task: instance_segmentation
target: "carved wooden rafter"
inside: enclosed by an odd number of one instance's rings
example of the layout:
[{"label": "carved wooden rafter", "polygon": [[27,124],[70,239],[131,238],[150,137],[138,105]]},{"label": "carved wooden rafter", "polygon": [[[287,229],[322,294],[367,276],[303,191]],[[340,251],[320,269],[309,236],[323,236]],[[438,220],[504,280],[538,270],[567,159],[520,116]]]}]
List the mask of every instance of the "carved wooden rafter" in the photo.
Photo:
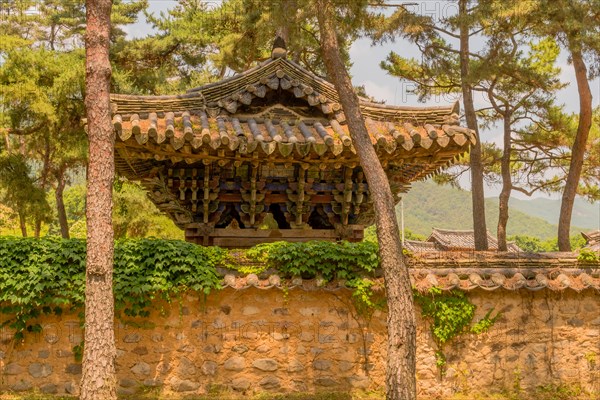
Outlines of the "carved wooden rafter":
[{"label": "carved wooden rafter", "polygon": [[178,225],[184,227],[192,222],[215,226],[226,226],[231,219],[238,219],[243,228],[257,228],[263,222],[271,204],[277,204],[292,229],[315,228],[309,221],[314,212],[318,213],[313,221],[322,228],[360,224],[368,225],[372,222],[367,185],[360,167],[332,170],[323,170],[306,165],[294,167],[284,165],[267,167],[251,163],[221,167],[217,164],[208,162],[201,166],[184,166],[155,168],[154,177],[143,180],[151,199],[160,209],[168,213]]},{"label": "carved wooden rafter", "polygon": [[259,179],[259,167],[257,163],[251,164],[249,180],[250,181],[242,183],[241,195],[243,202],[239,205],[240,217],[243,223],[248,227],[256,227],[261,224],[265,216],[265,212],[266,210],[264,202],[265,196],[264,190],[267,182],[263,179]]},{"label": "carved wooden rafter", "polygon": [[182,228],[193,222],[193,213],[187,208],[181,205],[181,204],[177,197],[173,194],[168,185],[168,179],[162,173],[158,176],[147,178],[142,180],[142,185],[148,190],[147,194],[151,201],[156,205],[159,210],[168,214],[176,224],[178,226]]},{"label": "carved wooden rafter", "polygon": [[287,220],[292,228],[300,229],[305,227],[313,208],[311,204],[311,195],[316,192],[312,189],[313,179],[307,179],[307,173],[308,165],[302,164],[297,170],[296,182],[289,182],[289,188],[286,190],[287,196],[286,208],[287,212],[285,213]]}]

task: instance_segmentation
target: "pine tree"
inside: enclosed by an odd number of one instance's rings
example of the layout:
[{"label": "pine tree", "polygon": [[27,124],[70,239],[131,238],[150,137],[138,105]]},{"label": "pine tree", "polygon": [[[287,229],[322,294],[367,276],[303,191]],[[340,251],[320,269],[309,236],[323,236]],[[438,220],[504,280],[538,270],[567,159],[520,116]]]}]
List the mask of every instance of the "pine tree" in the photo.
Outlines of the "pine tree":
[{"label": "pine tree", "polygon": [[[69,230],[62,196],[72,171],[83,168],[87,162],[86,140],[82,122],[84,111],[83,99],[84,87],[84,67],[83,36],[85,24],[85,9],[83,0],[44,0],[38,1],[16,0],[4,3],[0,25],[2,36],[0,43],[0,55],[3,61],[0,67],[0,102],[3,106],[0,112],[0,124],[11,152],[20,152],[33,166],[34,184],[48,194],[53,191],[60,230],[62,237],[69,237]],[[118,23],[125,24],[134,22],[139,11],[147,5],[144,1],[127,2],[115,1],[113,16]],[[35,236],[39,236],[42,230],[42,224],[50,220],[47,216],[37,215],[33,222]],[[117,24],[111,30],[112,40],[118,40],[126,34]]]},{"label": "pine tree", "polygon": [[571,157],[568,175],[562,197],[558,231],[558,243],[560,251],[570,251],[571,247],[569,239],[570,226],[574,200],[577,193],[584,160],[585,152],[592,123],[592,95],[588,79],[598,76],[600,72],[600,6],[600,0],[538,0],[536,4],[536,10],[529,16],[535,24],[537,34],[556,39],[562,46],[568,50],[575,74],[579,97],[579,118],[577,130],[571,151]]},{"label": "pine tree", "polygon": [[404,262],[395,210],[395,204],[388,180],[374,149],[360,110],[359,100],[354,89],[340,53],[337,35],[339,25],[335,20],[335,15],[359,15],[364,12],[366,2],[348,2],[347,7],[340,9],[335,7],[333,1],[321,0],[315,2],[319,24],[322,53],[328,77],[334,84],[339,94],[344,113],[348,122],[349,130],[367,180],[374,206],[381,264],[384,273],[388,311],[387,327],[388,333],[386,380],[386,399],[391,400],[407,400],[416,399],[416,326],[411,285],[408,270]]},{"label": "pine tree", "polygon": [[[552,106],[545,109],[539,121],[517,130],[513,141],[515,155],[512,161],[520,167],[518,173],[526,179],[528,184],[527,190],[520,190],[529,196],[538,190],[546,193],[562,193],[568,176],[571,157],[571,151],[577,132],[579,117],[578,113],[566,113],[561,107]],[[593,119],[589,137],[586,145],[582,171],[579,182],[578,194],[584,196],[591,202],[600,201],[600,106],[593,111]]]},{"label": "pine tree", "polygon": [[116,382],[115,363],[116,351],[114,333],[114,302],[112,280],[114,246],[112,220],[112,189],[115,171],[114,158],[114,146],[115,136],[112,124],[110,101],[110,86],[111,68],[109,55],[112,0],[88,0],[86,4],[86,93],[85,102],[88,121],[89,154],[87,204],[86,210],[87,224],[87,247],[85,303],[85,330],[81,392],[81,400],[116,399]]},{"label": "pine tree", "polygon": [[[422,60],[407,59],[393,52],[380,65],[392,75],[414,82],[418,85],[418,92],[423,99],[435,94],[448,93],[462,93],[464,108],[464,117],[468,128],[474,130],[479,138],[479,128],[473,96],[474,87],[478,82],[472,71],[477,64],[486,62],[485,57],[470,49],[471,39],[480,33],[481,28],[478,23],[479,4],[468,0],[458,0],[458,13],[451,15],[444,15],[437,18],[432,15],[419,15],[416,11],[400,6],[392,16],[381,21],[376,26],[373,35],[376,40],[393,40],[397,34],[416,44],[422,52]],[[476,250],[484,250],[488,249],[485,215],[484,190],[483,182],[484,166],[482,160],[482,144],[480,140],[472,146],[469,157],[473,210],[473,222]]]},{"label": "pine tree", "polygon": [[484,94],[489,102],[489,110],[480,110],[484,117],[493,121],[499,120],[503,130],[503,149],[499,160],[502,188],[499,198],[499,216],[497,226],[498,250],[507,251],[506,229],[509,217],[509,199],[514,189],[528,194],[527,189],[521,188],[519,178],[513,169],[513,137],[518,128],[526,121],[541,123],[539,116],[547,109],[553,105],[553,97],[558,89],[562,88],[558,78],[560,71],[555,65],[559,52],[559,47],[553,41],[545,39],[533,43],[526,33],[532,29],[527,18],[522,18],[520,6],[492,1],[479,1],[480,13],[480,23],[483,28],[481,35],[487,39],[486,48],[482,51],[487,59],[493,58],[494,62],[476,65],[472,72],[479,83],[472,88]]}]

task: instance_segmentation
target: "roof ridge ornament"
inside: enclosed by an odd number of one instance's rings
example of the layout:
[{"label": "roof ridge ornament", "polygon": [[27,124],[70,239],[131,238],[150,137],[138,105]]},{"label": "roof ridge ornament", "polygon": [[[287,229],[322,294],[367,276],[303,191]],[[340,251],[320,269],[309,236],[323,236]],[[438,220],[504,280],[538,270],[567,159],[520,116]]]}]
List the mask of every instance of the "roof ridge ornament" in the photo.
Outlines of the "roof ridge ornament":
[{"label": "roof ridge ornament", "polygon": [[275,39],[273,45],[271,57],[273,59],[282,58],[286,58],[287,53],[287,49],[285,41],[282,37],[278,35]]}]

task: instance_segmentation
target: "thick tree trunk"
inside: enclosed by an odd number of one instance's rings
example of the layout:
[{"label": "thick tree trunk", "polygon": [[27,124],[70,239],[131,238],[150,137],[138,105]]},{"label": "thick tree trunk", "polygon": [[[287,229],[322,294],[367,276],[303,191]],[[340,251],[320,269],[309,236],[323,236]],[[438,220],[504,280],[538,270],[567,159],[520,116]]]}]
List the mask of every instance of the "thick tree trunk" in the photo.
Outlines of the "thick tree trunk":
[{"label": "thick tree trunk", "polygon": [[34,237],[36,238],[40,238],[41,232],[41,228],[42,222],[40,218],[41,217],[36,217],[34,224]]},{"label": "thick tree trunk", "polygon": [[[44,138],[45,142],[43,162],[42,167],[40,179],[40,187],[45,193],[48,186],[50,167],[50,155],[51,151],[50,144],[50,138],[48,133],[46,133]],[[34,236],[39,239],[41,232],[42,218],[46,216],[40,215],[36,215],[34,223]]]},{"label": "thick tree trunk", "polygon": [[479,138],[479,133],[472,92],[472,88],[469,79],[469,26],[466,20],[468,0],[459,0],[460,28],[460,54],[461,86],[462,90],[466,122],[468,128],[476,132],[477,138],[477,143],[472,146],[470,153],[471,186],[472,194],[473,222],[475,246],[476,250],[488,250],[487,232],[485,216],[485,204],[483,178],[483,169],[481,155],[481,144]]},{"label": "thick tree trunk", "polygon": [[369,186],[369,192],[374,204],[381,263],[384,274],[389,316],[387,320],[388,334],[386,380],[387,400],[416,400],[415,356],[416,350],[416,328],[412,290],[408,270],[404,264],[398,226],[395,213],[395,203],[387,177],[376,154],[360,110],[359,101],[340,55],[334,19],[335,10],[331,1],[321,0],[317,4],[323,57],[328,73],[338,92],[353,141]]},{"label": "thick tree trunk", "polygon": [[8,133],[5,133],[4,136],[4,142],[5,148],[8,153],[11,153],[11,144],[10,142]]},{"label": "thick tree trunk", "polygon": [[[570,230],[572,211],[582,169],[585,152],[592,121],[592,96],[587,75],[587,69],[580,50],[571,50],[571,54],[578,88],[580,106],[578,126],[576,135],[571,153],[571,158],[569,170],[563,193],[559,218],[558,235],[558,246],[560,251],[571,251],[570,238]],[[573,47],[573,43],[569,42],[570,47]]]},{"label": "thick tree trunk", "polygon": [[20,229],[23,237],[27,237],[27,227],[25,218],[23,212],[18,212]]},{"label": "thick tree trunk", "polygon": [[85,336],[81,393],[81,400],[105,400],[116,399],[114,320],[114,304],[112,284],[113,256],[114,249],[112,219],[112,188],[114,177],[114,134],[111,120],[110,97],[110,86],[111,68],[109,60],[109,44],[111,0],[87,0],[86,5],[87,22],[86,33],[86,96],[85,100],[88,122],[89,152],[87,201],[87,253],[85,307]]},{"label": "thick tree trunk", "polygon": [[63,195],[65,186],[65,174],[63,170],[61,170],[56,174],[57,184],[55,194],[56,203],[58,219],[62,237],[67,239],[70,237],[68,224]]},{"label": "thick tree trunk", "polygon": [[298,34],[298,29],[299,29],[297,20],[298,6],[297,0],[283,0],[280,2],[274,2],[270,4],[271,10],[269,11],[274,13],[278,21],[278,26],[276,31],[276,35],[282,38],[286,44],[288,52],[287,57],[291,59],[295,62],[299,62],[301,53],[296,43],[299,39]]},{"label": "thick tree trunk", "polygon": [[503,143],[504,148],[501,163],[502,189],[499,198],[499,214],[497,227],[498,249],[500,251],[507,251],[506,229],[509,218],[509,201],[512,189],[512,181],[510,160],[512,148],[511,131],[511,114],[507,110],[503,117],[504,134]]}]

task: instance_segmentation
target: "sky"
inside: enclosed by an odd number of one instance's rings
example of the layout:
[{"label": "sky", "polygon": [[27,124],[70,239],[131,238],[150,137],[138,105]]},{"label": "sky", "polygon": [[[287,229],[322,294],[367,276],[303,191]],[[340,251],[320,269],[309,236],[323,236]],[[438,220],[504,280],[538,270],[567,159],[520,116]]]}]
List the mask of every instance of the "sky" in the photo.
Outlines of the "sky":
[{"label": "sky", "polygon": [[[352,64],[350,72],[355,86],[363,85],[369,95],[390,105],[408,105],[412,106],[445,105],[461,100],[461,95],[446,95],[431,99],[423,103],[419,102],[416,95],[409,93],[414,84],[389,75],[379,66],[380,62],[386,59],[388,54],[393,51],[405,57],[419,58],[420,54],[417,48],[409,42],[402,39],[380,45],[373,45],[369,39],[364,38],[356,41],[350,48],[350,57]],[[557,98],[564,104],[568,112],[578,112],[579,108],[577,89],[572,65],[568,64],[567,55],[563,51],[559,58],[559,65],[561,69],[561,80],[569,85],[559,92]],[[424,0],[426,1],[397,2],[423,14],[445,15],[455,12],[455,3],[447,0]],[[125,27],[129,37],[143,37],[152,32],[143,15],[136,24]],[[480,132],[482,141],[493,142],[501,146],[502,140],[501,126]],[[149,0],[149,10],[157,14],[162,11],[166,11],[174,6],[177,2],[173,0]],[[596,79],[590,83],[592,91],[594,108],[600,104],[600,79]],[[486,197],[498,196],[500,187],[486,187]],[[560,198],[560,194],[550,195],[539,194],[532,196],[556,199]],[[528,199],[523,193],[512,193],[515,198]],[[221,0],[207,0],[207,4],[217,6]],[[468,180],[461,183],[468,189],[471,185]],[[475,99],[480,104],[484,103],[483,96]]]}]

